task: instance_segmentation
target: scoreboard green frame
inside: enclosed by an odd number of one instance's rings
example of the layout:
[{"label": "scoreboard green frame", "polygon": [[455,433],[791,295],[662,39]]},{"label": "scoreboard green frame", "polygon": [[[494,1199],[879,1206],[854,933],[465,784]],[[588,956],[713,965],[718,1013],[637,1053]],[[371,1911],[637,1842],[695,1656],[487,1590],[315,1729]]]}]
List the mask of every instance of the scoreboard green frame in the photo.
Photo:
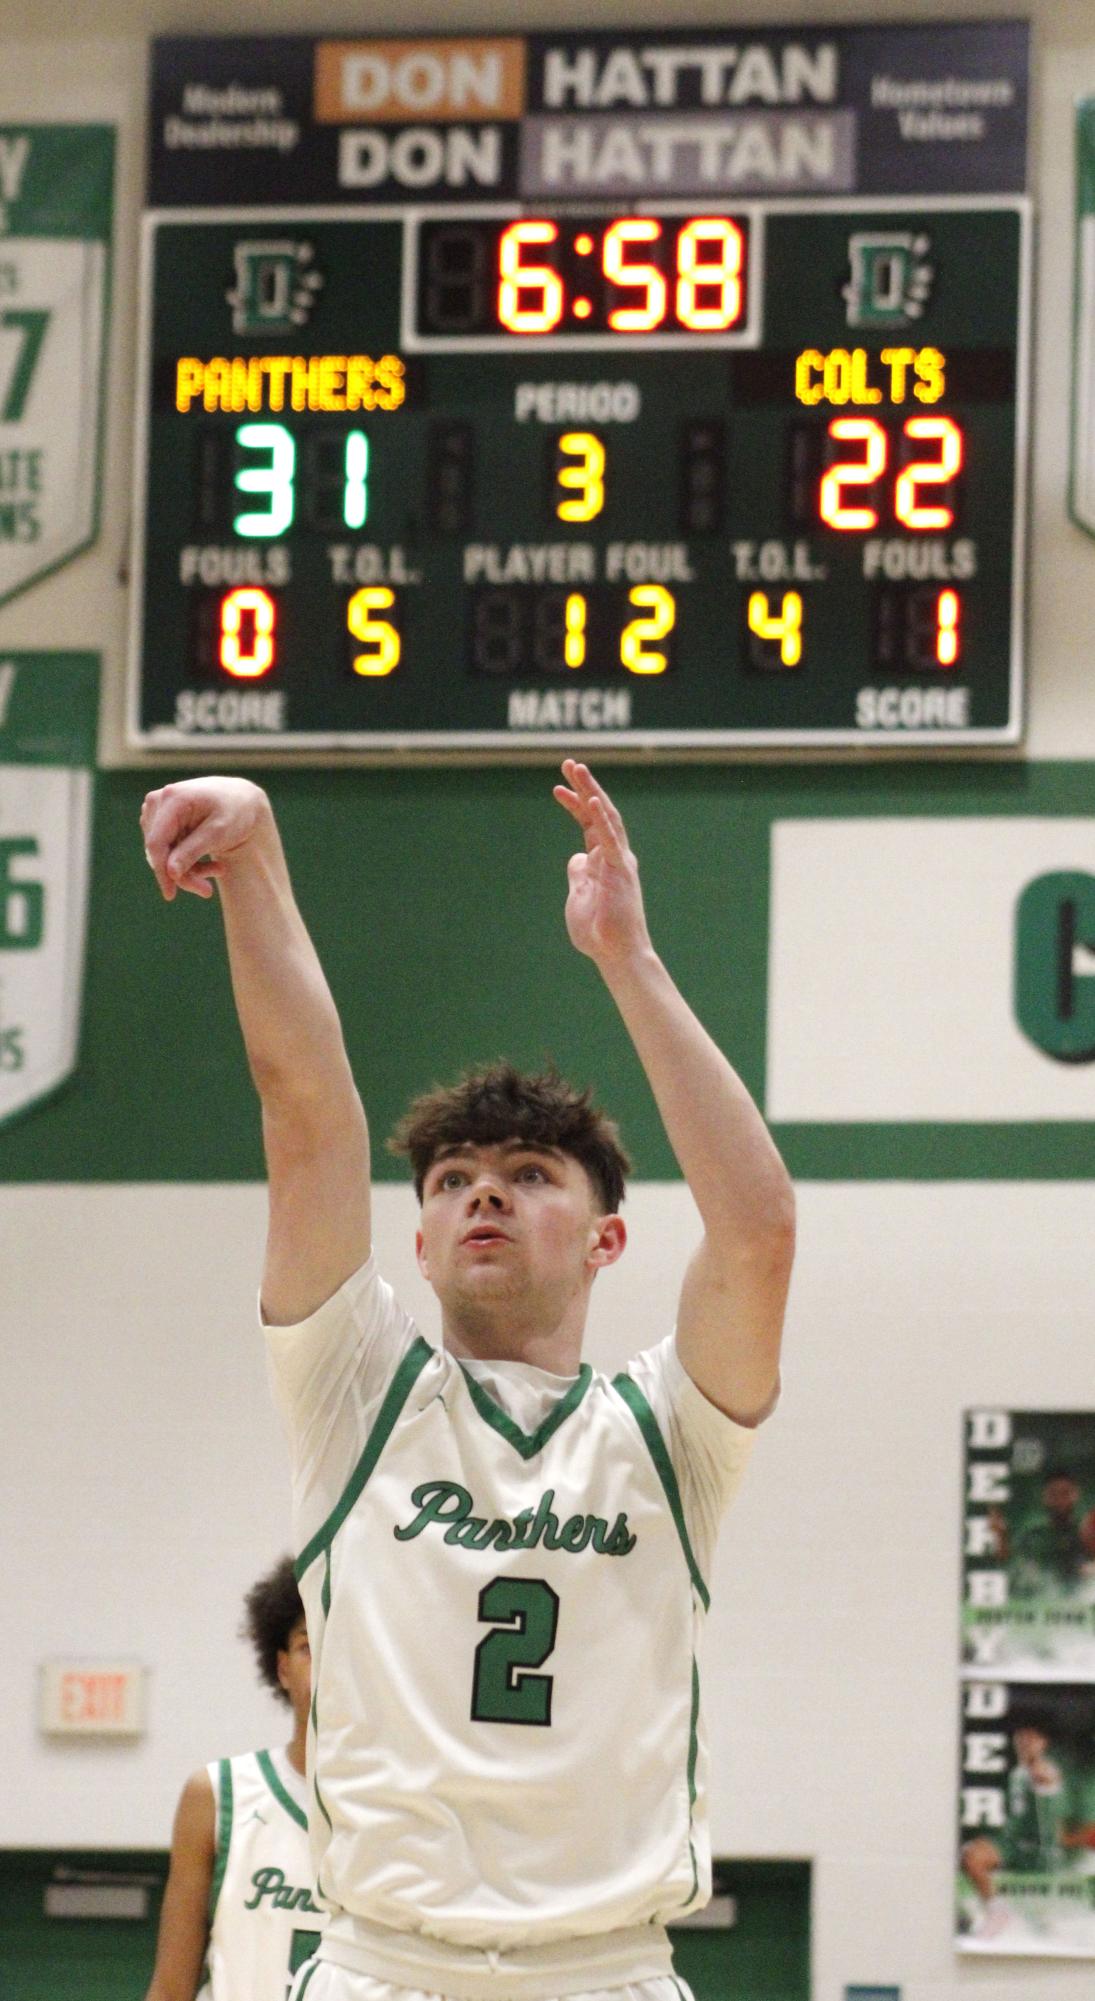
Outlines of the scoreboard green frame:
[{"label": "scoreboard green frame", "polygon": [[161,208],[144,219],[128,738],[141,747],[399,755],[556,753],[561,742],[630,753],[1017,744],[1022,726],[1031,212],[1022,194],[919,194],[727,201],[420,202]]}]

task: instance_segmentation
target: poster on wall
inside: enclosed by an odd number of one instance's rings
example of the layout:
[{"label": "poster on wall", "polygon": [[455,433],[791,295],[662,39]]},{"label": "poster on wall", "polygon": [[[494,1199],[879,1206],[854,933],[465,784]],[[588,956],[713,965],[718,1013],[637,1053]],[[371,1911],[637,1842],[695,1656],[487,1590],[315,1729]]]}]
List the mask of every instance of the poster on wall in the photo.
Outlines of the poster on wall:
[{"label": "poster on wall", "polygon": [[83,985],[91,836],[92,778],[95,759],[99,674],[99,656],[85,653],[22,653],[0,654],[0,1126],[28,1110],[70,1076],[77,1058]]},{"label": "poster on wall", "polygon": [[967,1680],[962,1687],[962,1756],[957,1894],[957,1946],[964,1953],[1095,1957],[1095,1685],[1019,1681]]},{"label": "poster on wall", "polygon": [[100,502],[103,388],[109,299],[114,153],[113,128],[95,125],[1,124],[0,129],[0,604],[29,586],[95,540]]},{"label": "poster on wall", "polygon": [[1073,360],[1070,502],[1072,516],[1077,524],[1095,537],[1095,98],[1089,98],[1077,104],[1075,134],[1076,156],[1076,203]]},{"label": "poster on wall", "polygon": [[965,1672],[1054,1681],[1095,1681],[1095,1412],[1011,1411],[985,1407],[966,1412],[965,1514],[963,1540],[962,1654]]}]

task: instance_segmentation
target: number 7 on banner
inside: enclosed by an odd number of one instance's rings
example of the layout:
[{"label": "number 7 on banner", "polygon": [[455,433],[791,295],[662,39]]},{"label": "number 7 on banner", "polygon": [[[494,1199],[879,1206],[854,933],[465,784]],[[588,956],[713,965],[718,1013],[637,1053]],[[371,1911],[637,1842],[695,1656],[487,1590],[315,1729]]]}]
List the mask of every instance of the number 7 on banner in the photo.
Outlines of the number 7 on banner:
[{"label": "number 7 on banner", "polygon": [[99,519],[103,386],[111,246],[114,134],[107,126],[0,125],[0,412],[4,465],[3,513],[0,519],[0,604],[70,559],[95,538]]}]

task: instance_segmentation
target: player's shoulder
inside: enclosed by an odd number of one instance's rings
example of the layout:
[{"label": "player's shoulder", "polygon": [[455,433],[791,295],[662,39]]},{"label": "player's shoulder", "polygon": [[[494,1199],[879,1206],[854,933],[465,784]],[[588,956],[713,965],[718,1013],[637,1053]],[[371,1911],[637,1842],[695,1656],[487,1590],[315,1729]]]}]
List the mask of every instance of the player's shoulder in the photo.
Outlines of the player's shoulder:
[{"label": "player's shoulder", "polygon": [[[397,1382],[404,1389],[407,1369],[412,1372],[429,1348],[411,1315],[401,1305],[391,1285],[381,1274],[373,1254],[311,1316],[291,1326],[262,1324],[273,1390],[290,1438],[313,1442],[329,1437],[333,1415],[351,1390],[356,1409],[369,1410]],[[361,1445],[356,1436],[349,1439],[350,1467]],[[407,1362],[412,1351],[416,1362]]]},{"label": "player's shoulder", "polygon": [[601,1424],[630,1441],[636,1450],[648,1451],[653,1441],[667,1433],[683,1388],[683,1372],[676,1356],[674,1338],[671,1334],[662,1341],[631,1356],[621,1367],[591,1371],[584,1406],[592,1426]]},{"label": "player's shoulder", "polygon": [[276,1351],[281,1347],[299,1345],[321,1334],[327,1334],[346,1321],[365,1328],[400,1311],[392,1289],[380,1272],[374,1248],[366,1258],[308,1312],[294,1321],[278,1321],[268,1318],[261,1294],[259,1301],[260,1326],[269,1346]]},{"label": "player's shoulder", "polygon": [[216,1795],[209,1767],[203,1766],[192,1772],[184,1782],[176,1810],[172,1842],[173,1854],[209,1858],[215,1842],[216,1820]]},{"label": "player's shoulder", "polygon": [[252,1748],[225,1755],[209,1762],[194,1778],[205,1777],[206,1789],[211,1794],[219,1816],[226,1812],[231,1813],[242,1795],[265,1788],[268,1783],[266,1775],[277,1761],[268,1750]]},{"label": "player's shoulder", "polygon": [[674,1337],[670,1334],[662,1341],[629,1357],[624,1363],[604,1369],[583,1362],[574,1386],[575,1402],[589,1414],[601,1413],[614,1421],[626,1420],[653,1394],[678,1387],[681,1370],[676,1358]]},{"label": "player's shoulder", "polygon": [[631,1356],[623,1367],[604,1379],[615,1396],[633,1404],[636,1389],[647,1396],[656,1389],[675,1393],[687,1379],[677,1353],[675,1333],[670,1331],[663,1339]]},{"label": "player's shoulder", "polygon": [[229,1754],[214,1762],[209,1768],[210,1772],[220,1773],[227,1767],[229,1774],[233,1780],[254,1775],[259,1772],[263,1760],[269,1758],[269,1752],[250,1748],[236,1753]]},{"label": "player's shoulder", "polygon": [[215,1789],[215,1775],[220,1761],[215,1761],[210,1764],[203,1765],[190,1773],[184,1782],[180,1795],[180,1805],[184,1803],[198,1804],[212,1799]]},{"label": "player's shoulder", "polygon": [[723,1494],[723,1504],[739,1480],[756,1443],[757,1427],[742,1425],[716,1405],[698,1387],[680,1359],[675,1330],[659,1342],[636,1355],[612,1381],[660,1469],[667,1457],[679,1476],[688,1468],[702,1467]]}]

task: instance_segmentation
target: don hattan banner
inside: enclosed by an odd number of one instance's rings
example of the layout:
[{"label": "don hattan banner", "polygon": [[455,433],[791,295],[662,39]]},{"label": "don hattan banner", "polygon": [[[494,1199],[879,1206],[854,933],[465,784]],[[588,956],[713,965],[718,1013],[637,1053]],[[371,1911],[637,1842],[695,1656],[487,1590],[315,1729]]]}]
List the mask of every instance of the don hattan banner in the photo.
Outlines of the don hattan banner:
[{"label": "don hattan banner", "polygon": [[734,26],[732,33],[678,26],[639,34],[604,32],[414,38],[351,36],[169,37],[153,43],[148,202],[153,207],[515,200],[543,202],[685,196],[713,200],[748,195],[797,198],[841,194],[1017,193],[1025,189],[1029,26],[1020,20],[878,27]]}]

